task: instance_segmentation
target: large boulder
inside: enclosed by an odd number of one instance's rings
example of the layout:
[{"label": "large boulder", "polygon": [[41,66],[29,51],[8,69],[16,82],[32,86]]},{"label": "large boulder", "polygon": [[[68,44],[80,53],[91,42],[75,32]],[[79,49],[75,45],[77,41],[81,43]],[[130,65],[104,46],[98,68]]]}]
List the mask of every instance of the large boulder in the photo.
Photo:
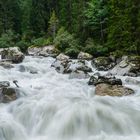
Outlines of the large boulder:
[{"label": "large boulder", "polygon": [[51,57],[56,57],[58,54],[58,50],[52,45],[48,46],[40,47],[29,47],[28,50],[28,54],[31,55],[38,56]]},{"label": "large boulder", "polygon": [[132,89],[125,87],[121,85],[113,85],[107,84],[101,83],[103,84],[98,84],[95,89],[95,94],[101,96],[107,96],[105,95],[112,96],[125,96],[129,95],[134,94],[134,91]]},{"label": "large boulder", "polygon": [[122,61],[119,63],[111,70],[110,71],[109,73],[113,75],[116,75],[127,76],[125,75],[134,77],[139,76],[140,76],[140,56],[125,56],[127,57],[122,57]]},{"label": "large boulder", "polygon": [[78,55],[78,59],[87,60],[89,60],[93,58],[93,56],[88,53],[82,52],[81,51]]},{"label": "large boulder", "polygon": [[18,47],[11,47],[13,48],[9,48],[3,49],[3,51],[1,53],[1,59],[13,61],[11,62],[15,63],[21,63],[23,60],[25,56],[24,55],[20,50]]},{"label": "large boulder", "polygon": [[104,71],[106,71],[114,67],[116,64],[110,57],[99,57],[94,59],[93,58],[92,65],[92,66],[97,68],[97,70]]}]

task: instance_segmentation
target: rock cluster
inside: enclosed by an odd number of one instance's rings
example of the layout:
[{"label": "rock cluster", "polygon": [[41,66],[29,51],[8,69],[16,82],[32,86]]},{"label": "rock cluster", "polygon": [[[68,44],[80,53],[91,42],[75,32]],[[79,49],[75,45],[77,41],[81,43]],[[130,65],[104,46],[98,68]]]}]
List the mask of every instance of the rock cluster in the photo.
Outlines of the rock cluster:
[{"label": "rock cluster", "polygon": [[122,86],[122,82],[121,79],[117,79],[114,77],[106,77],[100,76],[97,78],[93,76],[92,76],[89,81],[88,84],[90,85],[94,85],[95,87],[95,94],[101,96],[107,96],[105,95],[112,96],[124,96],[134,94],[134,91],[132,89]]}]

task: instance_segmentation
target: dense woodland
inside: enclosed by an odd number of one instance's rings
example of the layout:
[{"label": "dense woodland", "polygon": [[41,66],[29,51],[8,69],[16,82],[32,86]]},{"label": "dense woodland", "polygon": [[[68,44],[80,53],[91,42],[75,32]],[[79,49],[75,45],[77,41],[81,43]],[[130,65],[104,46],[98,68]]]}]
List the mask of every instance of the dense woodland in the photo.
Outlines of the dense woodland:
[{"label": "dense woodland", "polygon": [[140,54],[140,0],[0,0],[0,48],[17,46],[21,48],[21,50],[26,52],[27,47],[39,47],[52,44],[55,44],[58,50],[73,57],[74,57],[81,51],[87,52],[92,54],[93,56],[108,55],[112,54],[116,55],[133,54]]}]

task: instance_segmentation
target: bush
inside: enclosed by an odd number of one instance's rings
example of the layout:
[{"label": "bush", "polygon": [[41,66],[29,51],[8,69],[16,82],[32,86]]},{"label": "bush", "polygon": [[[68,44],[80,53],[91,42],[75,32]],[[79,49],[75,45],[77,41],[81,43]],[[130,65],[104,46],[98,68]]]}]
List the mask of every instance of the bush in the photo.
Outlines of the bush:
[{"label": "bush", "polygon": [[22,40],[18,42],[17,41],[16,46],[18,46],[21,50],[21,51],[25,53],[30,45],[30,43],[26,41]]},{"label": "bush", "polygon": [[63,52],[68,55],[72,57],[76,57],[77,55],[80,51],[80,45],[79,47],[78,42],[75,38],[74,40],[74,36],[68,32],[62,27],[63,28],[60,28],[57,34],[55,40],[54,38],[54,43],[56,47],[59,51]]}]

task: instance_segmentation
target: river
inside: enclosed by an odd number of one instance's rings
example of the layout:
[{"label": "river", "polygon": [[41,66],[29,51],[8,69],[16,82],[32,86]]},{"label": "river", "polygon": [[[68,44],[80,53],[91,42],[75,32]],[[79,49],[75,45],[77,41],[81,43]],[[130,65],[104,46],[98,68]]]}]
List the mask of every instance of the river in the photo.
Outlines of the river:
[{"label": "river", "polygon": [[[35,57],[27,56],[22,64],[16,64],[14,68],[8,70],[0,67],[0,81],[10,81],[12,87],[16,87],[12,82],[13,80],[17,80],[21,91],[19,99],[8,104],[0,104],[0,140],[140,140],[140,85],[135,85],[124,82],[126,77],[120,77],[125,85],[135,90],[135,95],[122,97],[114,97],[104,96],[106,97],[96,96],[94,93],[95,88],[87,85],[88,79],[69,79],[67,75],[57,73],[51,66],[54,60],[53,58],[49,58]],[[37,71],[37,74],[33,74],[29,72],[31,69]],[[24,70],[22,70],[24,66]],[[140,79],[139,77],[136,79]]]}]

